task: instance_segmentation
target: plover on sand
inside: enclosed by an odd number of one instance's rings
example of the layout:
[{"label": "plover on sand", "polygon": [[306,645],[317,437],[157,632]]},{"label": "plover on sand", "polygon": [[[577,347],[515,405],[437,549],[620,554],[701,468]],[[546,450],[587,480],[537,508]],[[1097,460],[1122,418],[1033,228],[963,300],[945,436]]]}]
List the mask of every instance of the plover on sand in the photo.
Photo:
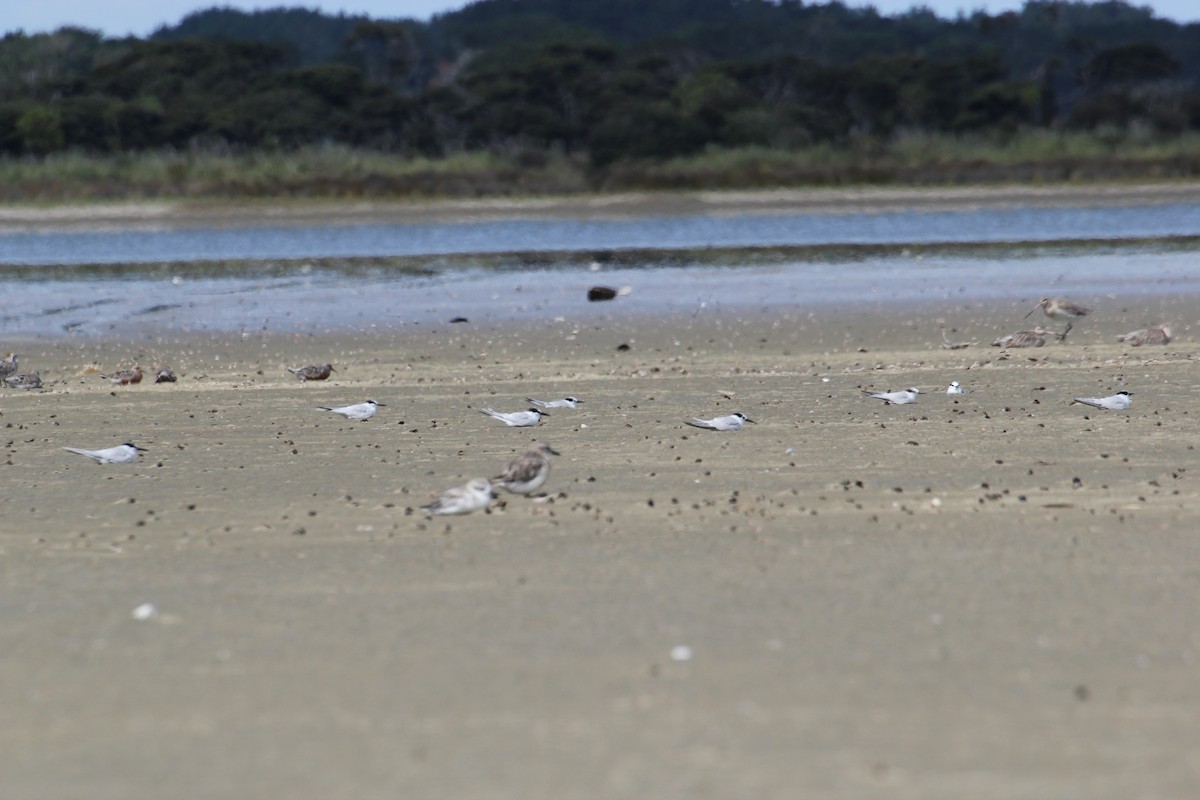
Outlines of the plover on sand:
[{"label": "plover on sand", "polygon": [[510,462],[500,474],[491,480],[511,493],[528,495],[538,490],[546,482],[551,467],[549,455],[560,455],[546,443],[539,442],[533,444],[527,452]]}]

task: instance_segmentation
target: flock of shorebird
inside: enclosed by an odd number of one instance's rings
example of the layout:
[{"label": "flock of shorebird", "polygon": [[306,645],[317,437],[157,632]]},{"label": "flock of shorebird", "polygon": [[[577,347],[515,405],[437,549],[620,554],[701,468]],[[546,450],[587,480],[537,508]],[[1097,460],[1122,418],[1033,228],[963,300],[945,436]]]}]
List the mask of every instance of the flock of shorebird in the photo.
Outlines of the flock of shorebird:
[{"label": "flock of shorebird", "polygon": [[[539,443],[510,464],[496,479],[475,478],[442,494],[438,499],[422,508],[432,514],[460,514],[487,508],[494,497],[493,490],[497,485],[526,495],[541,487],[549,473],[550,464],[546,454],[555,452],[547,445]],[[1052,320],[1067,322],[1062,333],[1039,327],[998,338],[992,344],[1001,348],[1040,347],[1052,336],[1064,341],[1076,321],[1088,315],[1092,309],[1063,300],[1043,297],[1025,317],[1040,309]],[[491,408],[481,409],[483,413],[512,427],[538,426],[546,415],[545,408],[574,408],[582,401],[572,396],[556,401],[539,401],[526,398],[532,405],[525,410],[502,412]],[[1167,344],[1173,338],[1170,326],[1166,323],[1118,336],[1119,341],[1135,346]],[[684,422],[690,426],[715,431],[737,431],[755,421],[738,412],[708,419],[692,418]],[[1120,411],[1130,408],[1132,392],[1120,391],[1108,397],[1075,397],[1072,402],[1106,410]],[[918,387],[897,391],[863,391],[870,397],[891,405],[903,405],[916,402],[921,391]],[[950,382],[945,391],[947,395],[964,395],[969,391],[956,380]]]},{"label": "flock of shorebird", "polygon": [[[513,494],[532,495],[544,485],[550,473],[550,456],[560,454],[546,443],[536,442],[524,453],[509,463],[494,478],[475,478],[463,485],[444,492],[435,500],[421,509],[436,515],[462,514],[486,508],[495,500],[495,488],[501,488]],[[484,408],[483,413],[503,421],[510,426],[523,427],[536,426],[546,414],[543,408],[574,409],[584,401],[572,396],[556,400],[546,401],[525,398],[532,406],[526,411],[504,413]],[[94,460],[99,464],[134,463],[145,449],[128,442],[117,446],[95,450],[73,447],[63,447],[67,451]],[[353,421],[365,421],[374,417],[383,403],[369,399],[363,402],[340,407],[318,406],[319,410],[335,413]],[[10,386],[25,388],[40,388],[41,382],[36,373],[27,381],[28,376],[17,374],[19,359],[11,352],[6,359],[0,360],[0,374]],[[302,382],[327,380],[335,369],[330,363],[286,368]],[[144,376],[139,365],[132,369],[101,376],[116,385],[139,384]],[[159,370],[157,382],[174,382],[177,378],[169,368]]]},{"label": "flock of shorebird", "polygon": [[[538,441],[492,478],[473,478],[464,485],[451,488],[421,509],[433,515],[462,514],[488,508],[496,497],[495,490],[500,487],[513,494],[531,496],[546,483],[550,470],[550,456],[559,454],[550,445]],[[991,345],[1003,348],[1041,347],[1051,337],[1064,341],[1076,322],[1091,313],[1091,309],[1060,298],[1042,297],[1026,317],[1041,309],[1049,319],[1067,323],[1061,333],[1040,326],[998,338]],[[480,412],[511,427],[536,427],[548,416],[547,409],[575,409],[584,401],[572,395],[555,400],[526,399],[529,408],[509,413],[485,407]],[[143,448],[128,442],[117,446],[97,450],[69,447],[63,449],[103,464],[136,462]],[[39,372],[20,373],[18,355],[11,353],[0,362],[0,379],[13,388],[34,389],[42,386]],[[1171,325],[1164,323],[1117,336],[1118,341],[1134,346],[1168,344],[1173,338]],[[686,425],[713,431],[738,431],[754,421],[738,411],[729,415],[685,420]],[[363,402],[344,406],[317,406],[319,410],[335,413],[353,421],[370,420],[384,404],[369,399]],[[1075,397],[1072,402],[1106,410],[1120,411],[1130,408],[1132,392],[1120,391],[1107,397]],[[916,402],[921,391],[917,386],[897,391],[863,391],[866,395],[890,405],[903,405]],[[286,368],[302,382],[327,380],[335,370],[330,363]],[[100,376],[116,385],[140,384],[144,376],[141,367],[136,365],[132,368]],[[169,366],[157,370],[155,383],[174,382],[177,378]],[[948,395],[965,394],[969,391],[957,381],[952,381],[944,392]],[[947,342],[945,346],[953,350],[968,345]]]},{"label": "flock of shorebird", "polygon": [[[1048,329],[1041,326],[1000,337],[992,342],[992,346],[1007,348],[1043,347],[1048,338],[1056,338],[1063,342],[1072,329],[1075,322],[1090,314],[1092,309],[1071,302],[1062,298],[1042,297],[1034,307],[1025,315],[1026,319],[1040,308],[1049,319],[1066,323],[1065,329],[1061,332]],[[1167,322],[1117,336],[1118,341],[1134,346],[1155,345],[1165,345],[1173,339],[1172,327]]]},{"label": "flock of shorebird", "polygon": [[[19,356],[11,351],[6,358],[0,360],[0,377],[9,387],[29,390],[42,388],[42,382],[39,371],[24,373],[19,371]],[[144,376],[141,366],[136,365],[131,369],[120,370],[110,374],[99,376],[115,385],[128,385],[140,383]],[[156,372],[155,383],[174,382],[178,379],[170,367],[162,367]]]},{"label": "flock of shorebird", "polygon": [[[463,485],[446,490],[435,501],[420,507],[431,515],[457,515],[488,508],[495,497],[495,487],[503,488],[510,493],[531,496],[545,484],[551,468],[550,455],[560,455],[548,443],[536,442],[524,453],[508,463],[500,473],[492,478],[473,478]],[[532,406],[527,410],[508,413],[498,412],[490,408],[482,409],[482,413],[502,421],[509,427],[531,427],[539,425],[542,418],[550,416],[541,409],[548,408],[576,409],[582,401],[572,395],[558,400],[544,401],[525,398]]]},{"label": "flock of shorebird", "polygon": [[[1051,336],[1064,342],[1075,322],[1090,314],[1092,309],[1061,298],[1042,297],[1026,315],[1026,319],[1040,309],[1049,319],[1067,323],[1062,333],[1039,326],[1000,337],[992,342],[992,347],[1009,348],[1042,347]],[[1117,336],[1117,340],[1135,347],[1149,345],[1164,345],[1173,340],[1171,325],[1165,322]],[[1112,395],[1103,397],[1075,397],[1071,402],[1106,410],[1126,410],[1132,405],[1132,392],[1120,391]],[[901,405],[916,402],[921,389],[914,387],[899,391],[863,391],[870,397],[881,400],[890,405]],[[946,389],[946,395],[966,394],[968,390],[957,381],[952,381]],[[943,332],[944,348],[957,349],[969,346],[969,343],[958,344],[950,343]]]}]

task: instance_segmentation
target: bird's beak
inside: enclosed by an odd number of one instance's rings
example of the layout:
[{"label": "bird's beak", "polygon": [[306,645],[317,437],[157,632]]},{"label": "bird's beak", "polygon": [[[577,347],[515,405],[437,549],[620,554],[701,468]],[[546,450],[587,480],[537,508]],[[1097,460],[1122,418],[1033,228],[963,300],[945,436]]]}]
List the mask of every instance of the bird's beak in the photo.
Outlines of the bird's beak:
[{"label": "bird's beak", "polygon": [[755,423],[756,425],[756,421],[753,420],[748,418],[745,418],[745,421],[751,423]]},{"label": "bird's beak", "polygon": [[134,449],[141,452],[148,452],[146,448],[144,448],[134,445]]},{"label": "bird's beak", "polygon": [[1024,318],[1027,319],[1036,311],[1042,306],[1040,302],[1032,308],[1025,316]]},{"label": "bird's beak", "polygon": [[554,455],[560,455],[560,453],[548,445],[544,445],[547,452]]}]

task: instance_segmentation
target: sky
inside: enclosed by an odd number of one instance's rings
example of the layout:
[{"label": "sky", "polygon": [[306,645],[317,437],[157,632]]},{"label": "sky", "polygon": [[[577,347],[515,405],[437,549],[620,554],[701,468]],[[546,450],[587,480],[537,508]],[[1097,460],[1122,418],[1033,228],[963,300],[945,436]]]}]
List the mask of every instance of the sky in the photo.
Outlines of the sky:
[{"label": "sky", "polygon": [[[328,13],[362,14],[374,18],[408,17],[426,20],[435,13],[456,10],[467,4],[465,0],[267,0],[104,0],[3,0],[0,12],[0,34],[22,29],[27,33],[50,31],[67,24],[97,30],[111,36],[135,35],[145,36],[164,24],[174,24],[191,12],[216,6],[229,6],[247,10],[285,6],[317,8]],[[890,15],[904,11],[917,4],[926,5],[942,17],[953,17],[960,11],[968,13],[979,9],[994,13],[1021,8],[1022,0],[906,0],[843,0],[850,7],[875,6],[881,13]],[[1181,22],[1200,22],[1200,2],[1196,0],[1143,0],[1135,4],[1152,7],[1157,15]]]}]

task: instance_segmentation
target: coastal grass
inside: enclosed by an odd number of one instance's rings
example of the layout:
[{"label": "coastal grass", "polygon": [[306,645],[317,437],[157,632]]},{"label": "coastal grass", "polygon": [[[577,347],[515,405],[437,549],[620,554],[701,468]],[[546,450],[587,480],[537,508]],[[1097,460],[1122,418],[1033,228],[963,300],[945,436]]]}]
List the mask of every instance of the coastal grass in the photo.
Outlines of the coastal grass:
[{"label": "coastal grass", "polygon": [[885,142],[865,140],[845,145],[822,144],[799,150],[775,150],[764,148],[712,149],[697,156],[669,160],[658,164],[619,164],[609,171],[603,188],[616,189],[652,188],[663,189],[763,188],[801,186],[909,185],[918,186],[999,184],[1004,183],[1080,183],[1096,181],[1193,179],[1200,176],[1200,134],[1190,133],[1168,138],[1122,134],[1104,135],[1033,130],[1006,136],[966,136],[900,134]]},{"label": "coastal grass", "polygon": [[1076,134],[1032,129],[1008,135],[967,136],[899,134],[885,141],[864,139],[845,144],[824,144],[789,150],[760,147],[710,148],[694,155],[657,162],[625,161],[598,170],[582,156],[524,149],[507,152],[465,152],[438,159],[403,156],[336,145],[313,146],[292,151],[164,150],[103,156],[73,152],[36,159],[0,158],[0,202],[21,203],[166,199],[310,198],[315,199],[424,199],[584,194],[589,192],[672,189],[756,189],[813,186],[898,185],[949,185],[1191,179],[1200,176],[1200,132],[1169,137],[1125,132]]}]

